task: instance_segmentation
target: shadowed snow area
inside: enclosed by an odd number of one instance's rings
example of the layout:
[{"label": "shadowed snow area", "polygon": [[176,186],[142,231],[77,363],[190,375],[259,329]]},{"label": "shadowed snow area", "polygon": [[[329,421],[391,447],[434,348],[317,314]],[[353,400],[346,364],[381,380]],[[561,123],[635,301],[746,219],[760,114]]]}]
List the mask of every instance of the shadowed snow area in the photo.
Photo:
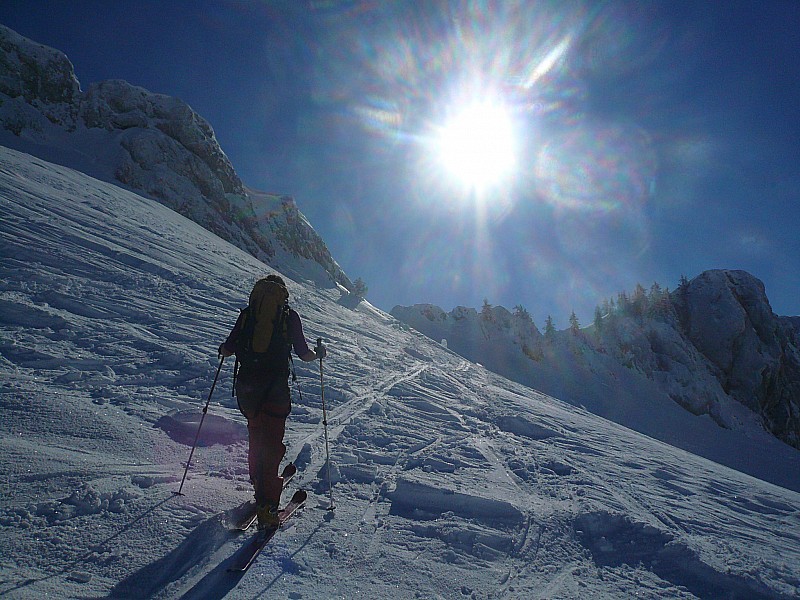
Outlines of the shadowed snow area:
[{"label": "shadowed snow area", "polygon": [[[232,325],[254,281],[272,269],[163,206],[82,174],[0,147],[0,193],[2,257],[0,264],[0,485],[0,595],[12,598],[364,598],[791,598],[800,596],[800,495],[688,453],[493,374],[451,352],[364,302],[343,304],[339,288],[318,288],[311,277],[289,281],[292,305],[302,314],[308,340],[325,337],[329,350],[324,376],[335,512],[326,511],[329,500],[318,364],[295,361],[298,375],[285,443],[300,471],[289,488],[305,487],[310,495],[306,510],[279,532],[246,576],[226,572],[249,536],[229,529],[250,498],[245,423],[231,395],[232,360],[224,364],[181,497],[175,496],[218,364],[216,349]],[[780,456],[770,468],[791,472],[798,464]]]},{"label": "shadowed snow area", "polygon": [[157,421],[156,426],[162,429],[175,441],[191,446],[197,440],[197,446],[207,446],[217,444],[233,444],[238,442],[247,435],[246,426],[218,415],[207,414],[204,420],[202,414],[195,411],[182,411],[173,414],[167,415]]}]

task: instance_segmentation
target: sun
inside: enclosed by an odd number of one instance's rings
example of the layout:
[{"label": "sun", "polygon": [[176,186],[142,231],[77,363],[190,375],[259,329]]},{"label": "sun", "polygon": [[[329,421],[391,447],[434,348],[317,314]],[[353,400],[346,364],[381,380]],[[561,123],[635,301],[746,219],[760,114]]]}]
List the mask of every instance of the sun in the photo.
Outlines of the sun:
[{"label": "sun", "polygon": [[482,191],[499,184],[506,180],[514,170],[516,165],[516,142],[511,114],[502,103],[486,101],[469,105],[456,112],[438,131],[435,142],[435,153],[438,161],[452,180],[459,185],[473,190]]}]

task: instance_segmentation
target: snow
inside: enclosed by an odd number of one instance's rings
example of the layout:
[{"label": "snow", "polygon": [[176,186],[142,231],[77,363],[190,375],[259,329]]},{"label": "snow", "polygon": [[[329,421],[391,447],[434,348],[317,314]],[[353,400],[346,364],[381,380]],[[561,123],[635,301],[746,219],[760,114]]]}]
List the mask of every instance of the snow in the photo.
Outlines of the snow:
[{"label": "snow", "polygon": [[[502,377],[464,359],[364,302],[357,305],[337,288],[316,286],[313,274],[288,281],[293,303],[303,318],[308,340],[325,337],[329,348],[324,375],[336,510],[329,512],[318,364],[296,361],[298,377],[287,435],[288,458],[300,468],[290,488],[303,487],[311,493],[306,510],[281,531],[244,577],[225,570],[248,537],[228,530],[239,508],[250,499],[244,422],[231,395],[231,364],[224,364],[181,497],[175,495],[219,361],[215,355],[255,279],[271,269],[162,205],[115,186],[10,149],[0,148],[2,260],[0,267],[0,443],[2,495],[0,502],[0,594],[12,598],[419,598],[788,598],[800,596],[800,495],[634,431]],[[797,468],[788,457],[776,453],[762,469],[779,471]]]},{"label": "snow", "polygon": [[353,286],[327,248],[289,196],[279,196],[246,189],[217,141],[211,125],[182,100],[153,92],[118,79],[93,83],[82,93],[71,63],[63,52],[37,44],[0,24],[0,64],[3,68],[0,84],[0,144],[73,169],[149,197],[182,214],[262,260],[276,263],[295,277],[311,277],[331,285]]},{"label": "snow", "polygon": [[[577,335],[562,330],[546,340],[532,324],[513,316],[503,307],[492,307],[489,320],[474,309],[459,307],[447,314],[439,307],[423,304],[392,309],[392,315],[434,340],[448,339],[447,347],[497,373],[639,432],[764,480],[800,492],[800,453],[767,431],[755,412],[726,394],[708,362],[672,325],[660,321],[618,317],[613,327],[607,326],[599,342],[591,328]],[[752,391],[763,369],[777,370],[771,357],[780,353],[777,343],[765,334],[759,347],[752,340],[757,337],[754,330],[732,341],[724,336],[731,328],[719,326],[708,333],[701,346],[736,346],[738,353],[731,379],[740,382],[739,387]],[[753,322],[764,322],[771,331],[778,331],[770,311],[769,318],[754,319]],[[713,306],[706,293],[698,304],[706,307]],[[701,285],[712,271],[695,279]],[[712,320],[704,315],[692,320],[700,322]],[[725,314],[743,310],[738,304]],[[762,304],[769,307],[761,287]]]}]

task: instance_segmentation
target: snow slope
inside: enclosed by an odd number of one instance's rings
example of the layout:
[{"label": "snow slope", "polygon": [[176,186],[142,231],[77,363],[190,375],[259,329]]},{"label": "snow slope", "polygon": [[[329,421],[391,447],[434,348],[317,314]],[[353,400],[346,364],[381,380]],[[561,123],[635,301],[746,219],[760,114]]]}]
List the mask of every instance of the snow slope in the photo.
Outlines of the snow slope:
[{"label": "snow slope", "polygon": [[[536,330],[524,332],[519,319],[501,306],[489,309],[492,318],[488,321],[474,309],[459,307],[447,314],[437,306],[422,304],[410,307],[394,306],[391,314],[434,340],[446,340],[447,347],[505,377],[575,405],[646,435],[769,482],[800,492],[800,452],[767,432],[757,413],[727,395],[710,370],[710,363],[677,333],[674,326],[654,320],[617,317],[614,324],[608,324],[599,343],[591,327],[576,336],[568,330],[556,332],[547,340]],[[746,375],[758,374],[760,370],[752,365],[738,368]],[[718,332],[708,334],[720,348],[725,347]],[[698,404],[694,414],[686,409]]]},{"label": "snow slope", "polygon": [[159,204],[85,175],[0,147],[1,256],[0,269],[0,441],[2,496],[0,507],[0,595],[12,598],[293,598],[785,598],[800,595],[800,495],[669,446],[490,373],[439,346],[364,302],[356,307],[336,290],[292,280],[289,288],[310,340],[321,334],[330,342],[325,379],[337,509],[328,513],[318,367],[297,362],[299,380],[287,437],[288,455],[301,469],[295,484],[312,492],[308,507],[271,545],[243,578],[225,571],[246,537],[228,532],[227,524],[249,496],[244,425],[230,394],[230,364],[224,364],[182,498],[174,495],[218,364],[215,352],[255,278],[270,270],[252,257]]}]

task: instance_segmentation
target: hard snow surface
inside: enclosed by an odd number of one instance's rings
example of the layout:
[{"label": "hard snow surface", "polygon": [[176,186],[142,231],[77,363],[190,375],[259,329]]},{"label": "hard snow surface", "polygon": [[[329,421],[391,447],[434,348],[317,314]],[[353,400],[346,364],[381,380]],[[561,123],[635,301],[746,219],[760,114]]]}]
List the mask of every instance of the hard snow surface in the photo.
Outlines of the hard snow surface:
[{"label": "hard snow surface", "polygon": [[276,536],[248,573],[241,577],[226,570],[249,534],[232,534],[228,525],[251,495],[246,469],[246,429],[231,397],[231,361],[224,362],[182,496],[175,496],[218,364],[216,352],[256,278],[270,271],[253,258],[159,204],[70,170],[0,147],[0,187],[2,246],[0,302],[0,445],[3,494],[0,509],[0,595],[15,598],[527,598],[792,598],[800,595],[800,495],[679,450],[493,374],[437,345],[364,302],[356,307],[335,288],[322,289],[302,280],[289,282],[293,304],[302,315],[310,342],[322,335],[330,346],[324,372],[336,510],[329,512],[318,364],[296,361],[299,378],[287,434],[288,457],[301,469],[289,489],[309,489],[308,507]]}]

